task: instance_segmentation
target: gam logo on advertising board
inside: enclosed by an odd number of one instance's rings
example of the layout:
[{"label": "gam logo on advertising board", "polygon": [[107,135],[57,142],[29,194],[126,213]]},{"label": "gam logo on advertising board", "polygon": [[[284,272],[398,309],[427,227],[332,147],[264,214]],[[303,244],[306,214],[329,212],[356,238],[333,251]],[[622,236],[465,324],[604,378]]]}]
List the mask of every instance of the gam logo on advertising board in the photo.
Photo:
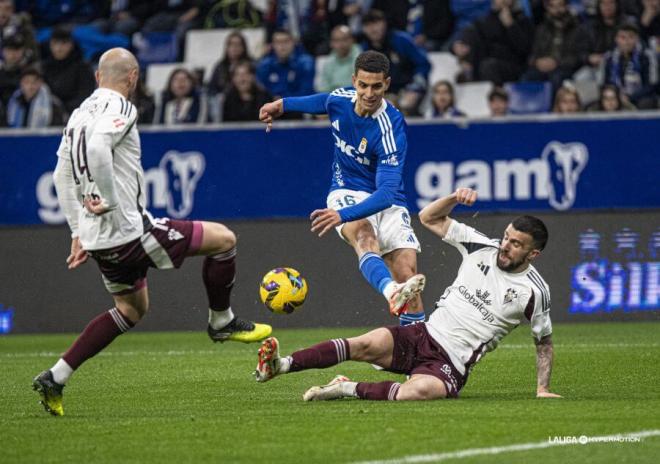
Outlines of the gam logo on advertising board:
[{"label": "gam logo on advertising board", "polygon": [[458,188],[467,187],[477,190],[480,201],[502,201],[547,200],[551,207],[561,211],[570,209],[576,201],[579,176],[588,163],[589,156],[587,147],[581,143],[562,143],[552,140],[545,147],[540,157],[527,160],[521,159],[495,160],[491,162],[480,160],[467,160],[457,164],[453,162],[424,162],[418,168],[415,175],[415,187],[418,195],[417,206],[421,209],[435,199],[450,194]]},{"label": "gam logo on advertising board", "polygon": [[[182,152],[172,150],[165,153],[161,158],[158,165],[145,171],[146,197],[146,207],[166,210],[168,216],[174,218],[186,218],[192,211],[194,206],[195,192],[199,181],[204,173],[206,162],[204,155],[198,151]],[[49,171],[42,174],[37,183],[36,194],[39,205],[38,215],[43,222],[49,224],[60,224],[65,222],[65,217],[59,206],[52,178],[53,173]]]}]

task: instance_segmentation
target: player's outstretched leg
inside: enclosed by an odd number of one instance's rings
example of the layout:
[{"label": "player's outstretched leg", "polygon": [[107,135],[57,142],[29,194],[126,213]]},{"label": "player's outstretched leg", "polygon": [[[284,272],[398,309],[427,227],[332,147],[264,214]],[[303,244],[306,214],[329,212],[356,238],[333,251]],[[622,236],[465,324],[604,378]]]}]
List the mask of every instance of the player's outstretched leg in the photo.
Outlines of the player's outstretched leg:
[{"label": "player's outstretched leg", "polygon": [[332,400],[346,398],[357,398],[365,400],[377,400],[396,401],[441,399],[447,396],[446,388],[443,382],[439,379],[429,375],[416,374],[404,383],[388,381],[374,383],[366,382],[352,382],[347,377],[340,375],[336,376],[331,382],[325,385],[312,387],[304,393],[303,398],[306,401]]},{"label": "player's outstretched leg", "polygon": [[[424,322],[425,316],[421,299],[421,293],[425,284],[425,279],[419,274],[417,274],[417,250],[412,248],[398,248],[388,253],[384,256],[384,260],[390,268],[395,281],[405,283],[404,287],[410,292],[410,296],[401,307],[397,307],[396,304],[390,306],[391,313],[399,316],[400,325],[404,326],[420,322]],[[399,295],[397,299],[402,299],[404,295]]]},{"label": "player's outstretched leg", "polygon": [[271,325],[259,324],[236,317],[233,313],[230,302],[230,296],[234,283],[236,271],[236,238],[234,233],[222,224],[207,222],[202,222],[203,230],[202,242],[198,254],[206,255],[203,266],[203,279],[209,302],[209,318],[207,330],[209,336],[214,342],[239,341],[247,343],[261,341],[270,335],[272,331]]},{"label": "player's outstretched leg", "polygon": [[85,361],[99,353],[117,337],[132,328],[146,312],[148,307],[147,287],[143,287],[135,292],[124,295],[118,295],[114,297],[116,306],[98,316],[89,323],[71,346],[51,368],[35,377],[32,384],[33,389],[38,392],[41,398],[41,403],[47,412],[60,416],[64,414],[62,401],[63,389],[73,372],[81,366]]}]

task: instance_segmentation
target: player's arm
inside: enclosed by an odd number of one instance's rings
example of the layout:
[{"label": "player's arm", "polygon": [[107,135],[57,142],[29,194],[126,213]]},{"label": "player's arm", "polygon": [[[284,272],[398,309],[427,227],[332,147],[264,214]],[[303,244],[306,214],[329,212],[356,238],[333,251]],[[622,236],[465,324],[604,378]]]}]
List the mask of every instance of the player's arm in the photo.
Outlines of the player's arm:
[{"label": "player's arm", "polygon": [[259,113],[259,120],[267,124],[267,132],[271,129],[273,120],[278,118],[287,112],[299,112],[313,114],[323,114],[327,113],[326,104],[329,94],[327,93],[321,93],[302,97],[289,97],[280,99],[266,104],[261,107]]},{"label": "player's arm", "polygon": [[118,206],[117,187],[116,189],[114,171],[112,150],[113,146],[113,135],[108,133],[94,131],[89,140],[87,147],[87,153],[89,170],[92,174],[99,193],[100,198],[84,198],[84,206],[91,212],[97,215],[101,215],[113,210]]},{"label": "player's arm", "polygon": [[322,236],[331,229],[343,223],[350,222],[365,218],[392,206],[396,192],[401,182],[401,174],[400,170],[387,169],[379,167],[376,176],[376,190],[366,199],[362,202],[355,205],[338,210],[334,210],[330,208],[320,209],[313,211],[310,216],[312,223],[311,231]]},{"label": "player's arm", "polygon": [[537,398],[560,398],[560,395],[550,392],[550,380],[552,371],[553,359],[553,345],[551,335],[546,335],[539,340],[535,340],[536,348],[537,387]]},{"label": "player's arm", "polygon": [[78,226],[79,216],[82,209],[79,201],[76,187],[73,178],[72,168],[68,151],[69,147],[66,136],[64,136],[57,153],[58,161],[53,176],[55,186],[59,204],[64,214],[72,234],[70,253],[66,260],[69,269],[73,269],[86,262],[88,255],[86,251],[82,249],[78,236]]},{"label": "player's arm", "polygon": [[477,192],[469,188],[459,188],[453,193],[447,196],[437,199],[422,209],[419,213],[419,217],[423,225],[437,235],[444,239],[447,234],[450,226],[453,221],[449,216],[452,211],[459,203],[467,206],[471,206],[477,201]]},{"label": "player's arm", "polygon": [[531,331],[533,336],[536,347],[537,391],[536,398],[560,398],[561,396],[549,391],[553,361],[552,325],[550,317],[550,294],[547,286],[542,285],[537,286],[538,296],[532,288],[530,295],[525,314],[530,320]]}]

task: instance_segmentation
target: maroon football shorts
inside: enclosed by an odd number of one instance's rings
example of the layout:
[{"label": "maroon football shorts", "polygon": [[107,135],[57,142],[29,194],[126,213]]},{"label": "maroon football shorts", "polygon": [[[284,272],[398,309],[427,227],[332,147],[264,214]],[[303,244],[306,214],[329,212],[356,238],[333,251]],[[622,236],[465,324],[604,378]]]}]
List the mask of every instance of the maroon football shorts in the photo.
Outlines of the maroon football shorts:
[{"label": "maroon football shorts", "polygon": [[154,226],[140,237],[128,243],[105,250],[96,250],[89,253],[96,260],[103,277],[104,283],[108,291],[114,295],[128,294],[137,291],[146,286],[146,277],[148,268],[166,269],[179,268],[187,256],[193,255],[199,250],[202,241],[203,229],[202,223],[198,221],[172,220],[168,218],[163,218],[154,220]]},{"label": "maroon football shorts", "polygon": [[419,374],[431,375],[441,380],[445,385],[448,397],[456,398],[467,381],[467,377],[462,375],[454,366],[446,352],[429,334],[424,323],[418,323],[405,326],[396,326],[388,327],[394,338],[394,346],[392,358],[392,364],[388,371],[410,375]]}]

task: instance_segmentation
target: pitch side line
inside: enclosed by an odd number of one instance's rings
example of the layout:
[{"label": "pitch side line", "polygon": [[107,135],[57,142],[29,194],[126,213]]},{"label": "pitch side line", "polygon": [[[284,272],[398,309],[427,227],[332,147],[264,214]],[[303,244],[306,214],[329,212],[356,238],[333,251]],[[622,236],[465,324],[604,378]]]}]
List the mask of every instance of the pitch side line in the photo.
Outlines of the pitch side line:
[{"label": "pitch side line", "polygon": [[609,441],[615,441],[618,439],[634,438],[644,439],[642,438],[660,436],[660,430],[648,430],[644,431],[621,434],[586,437],[579,437],[585,439],[585,442],[568,441],[564,442],[555,442],[551,441],[519,444],[498,447],[478,448],[474,448],[451,452],[434,454],[405,456],[400,458],[385,460],[361,461],[353,464],[397,464],[439,462],[454,459],[459,459],[485,455],[494,455],[513,452],[541,449],[559,446],[580,445],[585,445],[597,443],[605,443]]}]

